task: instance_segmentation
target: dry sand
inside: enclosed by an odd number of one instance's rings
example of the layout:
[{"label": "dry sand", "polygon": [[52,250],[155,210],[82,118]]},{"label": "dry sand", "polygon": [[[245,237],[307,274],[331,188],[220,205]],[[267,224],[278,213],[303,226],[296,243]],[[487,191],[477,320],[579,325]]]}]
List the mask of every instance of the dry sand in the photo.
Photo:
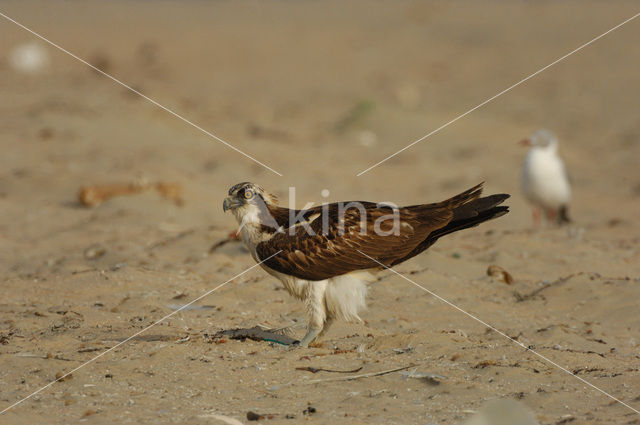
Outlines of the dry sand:
[{"label": "dry sand", "polygon": [[[443,239],[427,253],[397,268],[406,276],[630,405],[640,410],[639,222],[640,200],[638,92],[640,21],[634,21],[363,176],[355,174],[637,12],[633,1],[407,2],[322,2],[4,1],[0,10],[283,173],[277,176],[51,47],[49,68],[33,76],[14,73],[6,59],[11,48],[34,37],[0,18],[0,283],[0,410],[20,399],[254,264],[240,244],[230,243],[209,254],[209,247],[236,227],[232,217],[222,214],[221,202],[229,185],[251,179],[286,199],[289,185],[297,188],[296,204],[324,201],[320,190],[329,189],[328,200],[363,199],[403,204],[441,200],[484,180],[487,192],[513,193],[509,216]],[[304,309],[257,267],[196,303],[199,308],[180,312],[2,415],[0,423],[222,423],[214,414],[246,420],[247,411],[274,415],[264,423],[459,424],[491,398],[516,398],[529,407],[541,424],[640,424],[639,415],[393,274],[372,285],[364,324],[337,324],[329,331],[322,347],[293,350],[256,341],[214,343],[204,335],[233,327],[292,326],[294,336],[303,334]],[[519,193],[519,172],[524,153],[515,142],[542,125],[558,133],[575,190],[572,227],[532,229],[529,208]],[[178,183],[185,189],[181,207],[152,192],[114,199],[90,210],[77,205],[76,191],[85,184],[131,182],[141,178]],[[447,376],[438,383],[404,377],[400,372],[350,381],[309,382],[349,375],[296,370],[306,366],[370,373],[414,364],[417,371]],[[489,265],[500,265],[514,276],[512,286],[485,276]]]}]

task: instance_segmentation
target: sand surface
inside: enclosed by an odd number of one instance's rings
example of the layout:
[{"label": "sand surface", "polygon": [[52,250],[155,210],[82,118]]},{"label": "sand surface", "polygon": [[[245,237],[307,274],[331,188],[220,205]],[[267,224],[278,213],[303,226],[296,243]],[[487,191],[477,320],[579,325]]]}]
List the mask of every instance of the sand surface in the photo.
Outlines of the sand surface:
[{"label": "sand surface", "polygon": [[[398,267],[398,272],[636,409],[640,409],[640,222],[640,182],[639,57],[640,21],[625,26],[359,178],[354,175],[638,12],[634,1],[336,2],[4,1],[0,10],[283,174],[278,176],[61,52],[46,46],[50,66],[33,76],[16,73],[6,60],[12,48],[35,37],[0,17],[0,410],[5,408],[255,264],[238,242],[208,251],[237,225],[220,207],[228,187],[240,181],[256,181],[286,201],[289,186],[296,187],[296,203],[361,199],[402,204],[439,201],[484,180],[487,192],[512,193],[510,215],[441,240],[426,253]],[[286,326],[299,338],[304,332],[305,310],[262,270],[254,268],[182,311],[2,414],[2,424],[224,423],[213,415],[223,415],[247,422],[248,410],[265,415],[263,423],[458,424],[492,398],[515,398],[527,405],[541,424],[637,424],[639,415],[395,274],[372,284],[364,324],[334,324],[320,347],[294,350],[257,341],[213,342],[207,335],[235,327]],[[523,150],[515,143],[540,126],[557,132],[574,187],[571,227],[533,229],[528,206],[518,190]],[[82,185],[137,182],[177,182],[183,189],[181,206],[152,191],[113,199],[91,209],[79,206],[76,196]],[[342,382],[333,379],[411,366],[417,371],[445,376],[434,381],[404,377],[400,372]],[[485,275],[489,265],[498,265],[514,275],[511,286]],[[303,371],[300,366],[359,372],[350,374]]]}]

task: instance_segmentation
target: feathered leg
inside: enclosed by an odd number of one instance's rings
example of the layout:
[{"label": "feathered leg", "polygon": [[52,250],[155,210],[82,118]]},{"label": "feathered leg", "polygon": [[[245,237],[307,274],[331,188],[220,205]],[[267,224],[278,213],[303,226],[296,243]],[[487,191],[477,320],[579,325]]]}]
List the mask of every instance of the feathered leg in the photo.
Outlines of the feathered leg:
[{"label": "feathered leg", "polygon": [[321,334],[327,317],[327,313],[325,305],[325,294],[328,283],[326,280],[320,281],[309,282],[306,292],[304,301],[307,308],[309,318],[307,330],[307,333],[299,343],[300,347],[306,347]]}]

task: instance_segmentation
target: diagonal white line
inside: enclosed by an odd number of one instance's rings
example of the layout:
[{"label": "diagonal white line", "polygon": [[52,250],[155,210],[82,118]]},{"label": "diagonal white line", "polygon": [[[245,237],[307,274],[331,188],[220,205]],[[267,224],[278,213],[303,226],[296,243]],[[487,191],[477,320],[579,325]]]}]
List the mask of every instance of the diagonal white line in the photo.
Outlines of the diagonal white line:
[{"label": "diagonal white line", "polygon": [[194,303],[214,292],[225,285],[263,263],[283,251],[281,250],[255,264],[247,269],[224,282],[176,310],[165,316],[148,326],[108,349],[102,352],[96,356],[44,386],[18,401],[0,411],[0,415],[25,401],[49,387],[55,383],[62,380],[73,373],[122,345],[151,328],[169,318]]},{"label": "diagonal white line", "polygon": [[549,64],[512,85],[453,119],[418,139],[396,152],[390,155],[368,168],[355,175],[358,177],[366,173],[381,164],[401,153],[445,128],[497,98],[539,74],[570,56],[586,47],[638,17],[640,13],[638,13],[605,32],[580,46]]},{"label": "diagonal white line", "polygon": [[466,311],[412,280],[396,271],[392,268],[387,266],[375,259],[359,250],[357,250],[359,253],[377,263],[381,266],[404,279],[443,302],[492,330],[528,351],[541,358],[548,363],[563,371],[581,381],[585,384],[600,392],[615,401],[623,405],[638,414],[640,414],[640,411],[636,409],[582,378],[541,354],[528,347],[487,323],[470,313]]},{"label": "diagonal white line", "polygon": [[61,51],[88,66],[97,72],[103,75],[160,108],[177,118],[188,124],[207,135],[251,160],[278,175],[283,176],[282,174],[253,157],[232,145],[221,138],[199,126],[181,115],[166,107],[116,78],[79,57],[38,33],[27,27],[1,12],[0,16],[13,23]]}]

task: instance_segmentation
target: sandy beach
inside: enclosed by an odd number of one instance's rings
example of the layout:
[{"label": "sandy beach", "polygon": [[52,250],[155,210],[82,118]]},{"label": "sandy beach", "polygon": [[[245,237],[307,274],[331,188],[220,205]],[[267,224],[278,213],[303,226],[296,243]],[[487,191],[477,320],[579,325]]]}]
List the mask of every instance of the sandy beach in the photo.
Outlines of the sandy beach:
[{"label": "sandy beach", "polygon": [[[249,423],[248,412],[255,412],[265,424],[462,424],[491,399],[518,399],[541,424],[640,424],[640,338],[640,171],[639,66],[640,20],[629,23],[359,177],[359,173],[637,13],[637,3],[630,1],[336,2],[88,1],[4,1],[0,11],[179,115],[187,122],[40,40],[47,62],[33,72],[17,69],[9,58],[16,47],[39,39],[0,16],[0,411],[113,347],[119,346],[0,415],[2,424],[130,423],[149,424],[180,423],[225,424],[222,416]],[[212,338],[220,329],[285,326],[294,338],[304,335],[305,308],[258,266],[237,240],[210,250],[238,226],[221,208],[229,186],[245,180],[258,183],[288,204],[289,187],[295,187],[295,206],[355,199],[411,204],[441,201],[483,181],[486,193],[511,193],[509,215],[446,237],[427,251],[371,284],[363,324],[335,323],[318,347],[298,349],[261,341]],[[573,187],[570,226],[532,226],[531,209],[519,190],[524,150],[517,142],[541,126],[556,132]],[[77,202],[81,187],[116,183],[135,192],[88,207]],[[219,289],[124,343],[119,343],[223,283]],[[514,278],[510,285],[486,274],[490,266],[500,266]],[[200,130],[207,131],[272,169],[265,167]]]}]

